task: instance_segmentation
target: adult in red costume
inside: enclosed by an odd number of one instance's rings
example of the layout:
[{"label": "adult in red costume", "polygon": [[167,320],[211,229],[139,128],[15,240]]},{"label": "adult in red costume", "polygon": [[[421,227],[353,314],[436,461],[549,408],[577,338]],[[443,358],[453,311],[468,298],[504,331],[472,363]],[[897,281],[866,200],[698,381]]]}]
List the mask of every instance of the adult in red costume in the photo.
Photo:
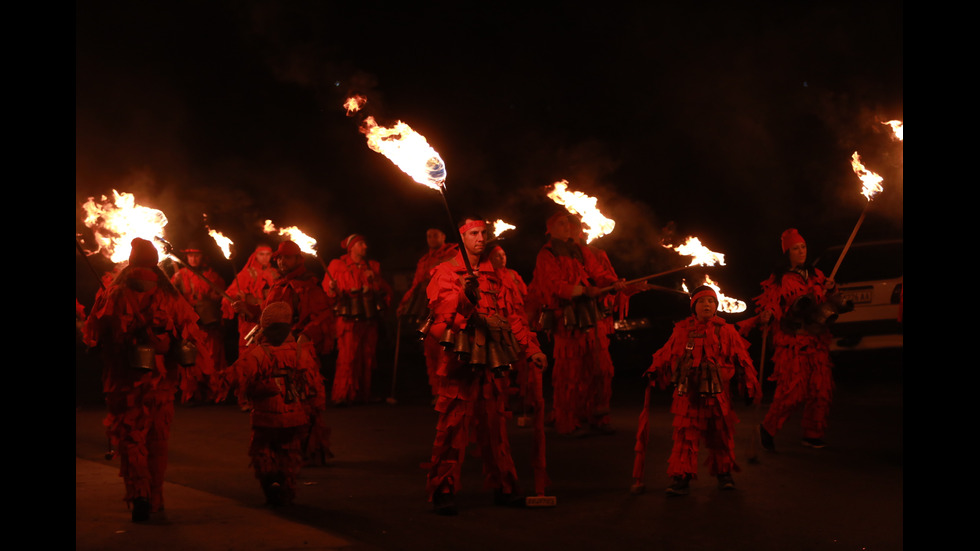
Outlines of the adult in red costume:
[{"label": "adult in red costume", "polygon": [[[431,272],[439,264],[456,256],[459,246],[455,243],[446,244],[446,235],[442,230],[435,228],[429,228],[426,233],[428,251],[419,259],[411,286],[403,297],[396,310],[397,322],[401,323],[405,321],[412,326],[417,327],[429,317],[428,298],[426,294],[427,286],[431,278]],[[435,378],[435,368],[440,350],[438,342],[424,339],[423,345],[427,371],[427,376],[434,396],[437,384]]]},{"label": "adult in red costume", "polygon": [[468,274],[462,252],[452,259],[437,266],[427,289],[434,320],[426,337],[444,344],[445,348],[439,356],[436,410],[438,417],[431,461],[424,466],[428,468],[427,492],[437,514],[452,515],[457,513],[454,496],[460,487],[462,467],[466,447],[471,440],[478,443],[487,487],[495,491],[495,504],[507,506],[523,505],[506,430],[508,370],[517,357],[522,355],[542,369],[548,360],[541,352],[536,339],[521,319],[521,312],[512,304],[499,275],[485,255],[486,225],[483,219],[465,218],[459,229],[467,258],[474,271]]},{"label": "adult in red costume", "polygon": [[268,504],[275,506],[291,503],[296,494],[296,478],[304,462],[303,449],[304,438],[308,435],[308,414],[304,402],[316,399],[325,408],[325,393],[316,356],[312,347],[299,345],[290,333],[292,322],[292,310],[287,303],[278,302],[267,305],[260,319],[261,333],[256,344],[250,347],[234,364],[239,380],[237,385],[239,402],[250,409],[252,433],[248,452],[256,477],[259,481]]},{"label": "adult in red costume", "polygon": [[829,351],[831,335],[826,324],[819,321],[821,307],[829,300],[837,300],[836,284],[815,267],[808,266],[806,242],[796,229],[790,228],[781,234],[781,247],[786,259],[785,266],[762,283],[762,294],[756,298],[757,309],[760,313],[754,320],[770,326],[769,333],[773,335],[773,372],[769,379],[776,381],[776,388],[772,403],[759,429],[762,446],[769,451],[774,451],[774,437],[797,406],[803,405],[803,444],[809,447],[822,448],[833,391],[832,366]]},{"label": "adult in red costume", "polygon": [[[181,266],[173,276],[171,282],[197,313],[199,317],[198,325],[207,336],[208,344],[206,348],[211,354],[210,362],[196,361],[197,366],[209,363],[214,367],[211,373],[202,373],[198,376],[185,378],[181,388],[183,402],[194,400],[219,401],[227,395],[226,370],[227,365],[220,307],[222,299],[221,291],[226,287],[224,281],[218,273],[208,265],[201,248],[196,242],[181,251],[185,255],[186,264]],[[193,380],[199,380],[201,384],[194,386],[189,386]],[[198,355],[205,353],[205,349],[198,349]]]},{"label": "adult in red costume", "polygon": [[[317,358],[317,373],[321,372],[318,351],[323,350],[325,346],[324,342],[332,339],[332,329],[333,313],[327,296],[323,291],[317,278],[307,270],[302,251],[295,242],[287,240],[280,243],[273,256],[281,275],[270,289],[262,308],[276,302],[285,302],[293,312],[290,332],[300,347],[309,347],[312,356]],[[327,458],[333,456],[330,450],[330,433],[323,416],[325,405],[322,399],[309,399],[304,402],[309,421],[307,434],[304,438],[304,456],[310,465],[325,464]],[[259,315],[254,307],[249,307],[252,316],[259,320]]]},{"label": "adult in red costume", "polygon": [[234,298],[234,303],[225,297],[222,302],[222,311],[224,319],[231,319],[237,315],[238,319],[237,323],[239,336],[238,347],[239,357],[243,354],[247,347],[246,338],[257,325],[258,319],[249,317],[245,304],[253,308],[259,308],[264,304],[272,286],[279,277],[279,273],[271,264],[272,250],[270,246],[265,244],[259,244],[248,258],[245,266],[236,276],[226,291],[227,296]]},{"label": "adult in red costume", "polygon": [[554,366],[552,374],[554,422],[559,435],[585,435],[589,429],[603,433],[611,432],[607,403],[602,409],[596,389],[612,376],[612,364],[608,357],[608,338],[597,329],[599,288],[612,285],[618,291],[625,291],[625,283],[618,280],[615,273],[600,264],[593,253],[575,240],[568,213],[559,213],[550,218],[547,225],[550,241],[543,246],[537,257],[533,278],[529,288],[529,309],[539,311],[536,317],[544,330],[552,330],[554,338]]},{"label": "adult in red costume", "polygon": [[[518,420],[518,426],[533,426],[535,433],[532,455],[532,461],[536,495],[543,496],[549,481],[546,472],[545,403],[543,392],[543,370],[530,362],[520,354],[513,365],[513,374],[516,379],[517,392],[522,402],[523,411]],[[489,260],[497,271],[505,292],[508,296],[508,301],[518,313],[520,320],[530,333],[525,303],[528,292],[527,286],[518,272],[507,267],[506,251],[499,245],[494,244],[490,246]],[[528,416],[529,411],[534,415]]]},{"label": "adult in red costume", "polygon": [[359,402],[366,403],[371,399],[371,381],[373,372],[377,366],[377,346],[381,313],[390,303],[392,290],[382,276],[379,262],[366,259],[368,247],[363,235],[353,234],[342,241],[341,246],[347,250],[346,254],[330,262],[323,280],[323,288],[337,303],[337,314],[336,329],[338,353],[331,397],[334,404],[343,405]]},{"label": "adult in red costume", "polygon": [[[699,444],[703,437],[708,449],[707,464],[711,475],[717,477],[721,490],[735,489],[732,473],[741,470],[735,460],[734,443],[735,425],[738,421],[731,404],[730,383],[735,376],[752,398],[759,395],[757,375],[748,352],[748,342],[740,336],[736,328],[716,315],[718,300],[716,292],[711,287],[701,286],[691,293],[691,307],[693,315],[677,323],[667,343],[654,354],[651,365],[645,373],[650,379],[650,385],[664,388],[674,384],[674,395],[671,410],[673,416],[673,446],[666,471],[673,480],[667,490],[667,495],[687,495],[690,480],[697,477]],[[640,417],[639,442],[645,435],[648,403]],[[641,485],[642,459],[634,467],[634,481]]]},{"label": "adult in red costume", "polygon": [[207,352],[207,338],[198,326],[198,316],[157,266],[158,253],[149,240],[133,239],[129,265],[109,287],[99,293],[84,328],[84,342],[88,347],[101,346],[104,363],[103,384],[108,412],[104,421],[109,439],[120,460],[120,475],[125,481],[125,501],[132,506],[132,521],[147,521],[150,513],[164,509],[163,482],[167,464],[168,438],[174,411],[174,399],[182,378],[210,370],[210,364],[188,373],[179,363],[180,342],[185,339],[205,350],[197,360],[207,362],[211,356]]}]

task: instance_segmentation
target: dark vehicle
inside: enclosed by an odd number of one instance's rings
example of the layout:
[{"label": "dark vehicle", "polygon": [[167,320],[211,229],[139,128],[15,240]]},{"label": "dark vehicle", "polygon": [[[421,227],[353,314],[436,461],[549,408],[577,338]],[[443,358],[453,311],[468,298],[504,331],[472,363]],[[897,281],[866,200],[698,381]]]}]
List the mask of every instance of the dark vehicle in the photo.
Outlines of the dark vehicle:
[{"label": "dark vehicle", "polygon": [[[903,240],[887,240],[870,242],[852,243],[840,266],[835,278],[843,298],[853,302],[854,310],[841,314],[830,329],[835,338],[830,348],[835,352],[903,347],[903,323],[898,319],[902,299],[903,277]],[[834,265],[843,249],[842,245],[829,248],[817,261],[817,266],[829,277]]]}]

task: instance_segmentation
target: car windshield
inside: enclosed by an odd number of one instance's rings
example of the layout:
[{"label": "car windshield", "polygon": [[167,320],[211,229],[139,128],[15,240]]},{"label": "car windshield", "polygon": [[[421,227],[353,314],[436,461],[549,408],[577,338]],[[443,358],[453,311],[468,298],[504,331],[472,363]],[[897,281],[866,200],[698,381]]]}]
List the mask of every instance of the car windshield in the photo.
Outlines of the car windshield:
[{"label": "car windshield", "polygon": [[[885,242],[853,243],[842,261],[835,279],[839,282],[848,282],[871,281],[903,277],[903,241],[887,241]],[[844,246],[829,247],[817,261],[817,267],[829,276]]]}]

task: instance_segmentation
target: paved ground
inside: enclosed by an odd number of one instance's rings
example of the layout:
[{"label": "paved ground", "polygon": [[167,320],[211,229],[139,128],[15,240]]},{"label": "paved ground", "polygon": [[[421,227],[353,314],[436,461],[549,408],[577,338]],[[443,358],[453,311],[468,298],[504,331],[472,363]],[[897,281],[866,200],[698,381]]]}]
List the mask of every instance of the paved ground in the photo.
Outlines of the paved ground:
[{"label": "paved ground", "polygon": [[[840,365],[827,449],[813,450],[799,446],[798,416],[777,437],[778,454],[763,454],[761,464],[743,464],[735,492],[721,492],[706,474],[694,483],[689,497],[665,498],[663,491],[670,435],[666,393],[656,397],[647,462],[647,494],[636,496],[629,494],[636,417],[642,404],[641,387],[627,372],[617,379],[614,397],[615,435],[570,440],[548,433],[549,472],[557,508],[517,510],[492,507],[490,493],[482,489],[479,458],[467,458],[458,518],[434,516],[424,497],[424,472],[418,465],[427,459],[434,430],[434,414],[428,404],[423,380],[406,372],[399,402],[327,410],[326,417],[333,430],[335,457],[328,466],[304,470],[296,505],[276,511],[263,506],[260,488],[247,467],[248,417],[233,406],[179,407],[174,421],[165,513],[144,524],[133,524],[123,502],[117,462],[106,460],[101,406],[80,398],[76,412],[76,548],[80,550],[185,549],[215,550],[368,549],[603,549],[607,548],[801,550],[891,550],[903,548],[903,394],[900,356],[868,357]],[[511,425],[512,443],[522,482],[530,488],[531,431]],[[757,409],[740,406],[741,423],[737,438],[746,447]],[[79,379],[75,389],[91,385]]]}]

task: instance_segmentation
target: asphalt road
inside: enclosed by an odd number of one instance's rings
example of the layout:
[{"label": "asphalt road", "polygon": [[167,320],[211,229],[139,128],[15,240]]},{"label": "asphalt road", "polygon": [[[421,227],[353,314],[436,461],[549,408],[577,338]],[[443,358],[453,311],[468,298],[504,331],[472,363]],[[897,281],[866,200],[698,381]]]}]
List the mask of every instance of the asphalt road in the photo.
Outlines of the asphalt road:
[{"label": "asphalt road", "polygon": [[[133,525],[123,502],[117,462],[105,460],[106,440],[101,424],[102,409],[93,393],[94,358],[81,354],[76,365],[76,549],[85,549],[493,549],[597,549],[894,550],[903,548],[903,414],[902,353],[839,357],[827,448],[815,450],[801,446],[798,413],[776,438],[777,454],[763,453],[758,464],[749,464],[740,448],[741,473],[735,473],[736,492],[721,492],[703,467],[688,496],[669,498],[663,493],[670,442],[669,396],[663,391],[655,396],[646,466],[646,494],[629,494],[637,417],[642,405],[642,387],[633,366],[620,369],[614,386],[613,435],[569,439],[548,433],[548,466],[556,508],[512,509],[493,507],[491,492],[483,489],[479,457],[467,457],[456,517],[437,517],[425,499],[423,462],[428,459],[435,423],[420,365],[404,348],[396,404],[378,403],[326,411],[336,457],[326,466],[303,470],[296,505],[275,510],[267,509],[246,457],[249,434],[248,416],[233,405],[178,406],[170,443],[166,512],[148,524]],[[512,420],[510,436],[524,489],[531,488],[531,430],[517,427]],[[745,449],[760,410],[740,404],[737,443]],[[391,381],[383,366],[375,384],[380,396],[387,397]]]}]

